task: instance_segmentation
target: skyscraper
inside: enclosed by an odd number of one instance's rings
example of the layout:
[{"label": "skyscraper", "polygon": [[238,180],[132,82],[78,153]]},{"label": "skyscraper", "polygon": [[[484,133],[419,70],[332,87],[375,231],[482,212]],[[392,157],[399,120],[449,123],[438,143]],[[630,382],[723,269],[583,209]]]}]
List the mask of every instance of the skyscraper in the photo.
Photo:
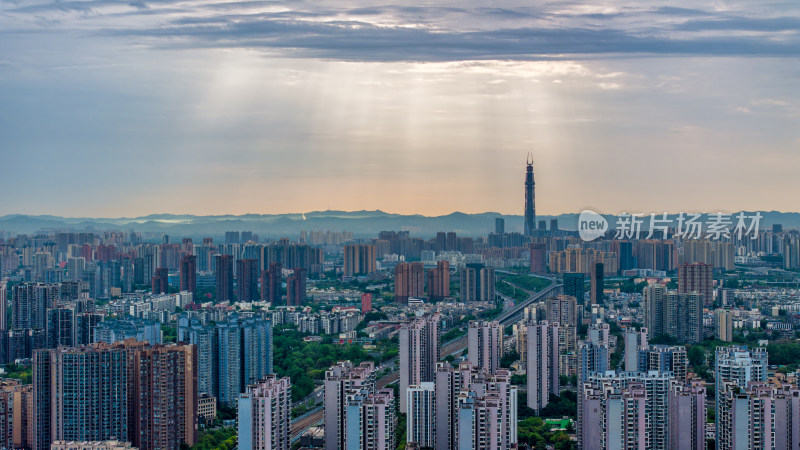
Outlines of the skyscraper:
[{"label": "skyscraper", "polygon": [[418,385],[423,382],[433,381],[437,363],[440,358],[440,314],[432,314],[414,320],[404,325],[399,331],[400,401],[400,412],[406,413],[406,392],[409,386]]},{"label": "skyscraper", "polygon": [[495,233],[500,234],[504,234],[505,232],[505,222],[503,218],[499,217],[498,217],[496,218],[495,219]]},{"label": "skyscraper", "polygon": [[594,263],[590,269],[590,287],[591,291],[590,300],[593,305],[604,305],[604,263]]},{"label": "skyscraper", "polygon": [[800,390],[788,385],[779,387],[765,382],[750,382],[746,388],[742,388],[735,382],[731,381],[722,383],[723,390],[717,392],[718,400],[716,449],[733,450],[768,449],[785,450],[800,448],[800,421],[797,416],[800,412]]},{"label": "skyscraper", "polygon": [[672,336],[682,342],[698,342],[702,340],[703,327],[702,322],[703,303],[702,301],[703,295],[696,292],[683,294],[672,291],[667,292],[663,285],[655,284],[646,287],[643,291],[644,295],[643,310],[646,326],[651,336],[656,337],[662,335]]},{"label": "skyscraper", "polygon": [[533,236],[536,230],[535,197],[535,183],[534,179],[532,153],[529,153],[526,163],[525,192],[524,226],[524,234],[527,236]]},{"label": "skyscraper", "polygon": [[389,388],[379,390],[374,393],[367,389],[362,390],[348,394],[346,399],[345,414],[345,450],[396,450],[396,436],[397,418],[395,412],[395,404],[394,391]]},{"label": "skyscraper", "polygon": [[232,316],[225,322],[216,324],[216,342],[218,346],[216,351],[218,370],[217,383],[218,387],[217,394],[219,402],[225,405],[232,406],[236,404],[239,394],[243,392],[247,385],[255,382],[268,374],[272,373],[272,330],[271,321],[259,318],[247,318]]},{"label": "skyscraper", "polygon": [[[715,379],[716,407],[717,413],[721,412],[721,400],[725,397],[724,392],[727,383],[730,390],[734,385],[740,389],[746,389],[750,382],[767,382],[768,355],[765,347],[755,347],[750,349],[746,346],[731,346],[729,347],[717,347],[715,353]],[[720,445],[721,439],[720,432],[720,427],[717,427],[717,449],[724,449]]]},{"label": "skyscraper", "polygon": [[220,255],[215,255],[215,271],[216,293],[216,300],[219,302],[232,301],[234,292],[233,273],[233,256],[225,253]]},{"label": "skyscraper", "polygon": [[424,382],[417,385],[408,386],[407,395],[407,442],[419,448],[435,448],[436,444],[436,391],[434,382]]},{"label": "skyscraper", "polygon": [[465,302],[476,301],[478,298],[477,285],[478,287],[477,272],[476,268],[465,267],[459,270],[459,289],[460,301]]},{"label": "skyscraper", "polygon": [[186,291],[194,293],[196,292],[197,256],[191,255],[185,255],[181,257],[180,264],[180,291]]},{"label": "skyscraper", "polygon": [[238,442],[239,448],[246,449],[278,450],[289,450],[290,446],[291,400],[291,385],[289,377],[278,378],[274,375],[269,375],[246,387],[246,392],[240,395],[238,401]]},{"label": "skyscraper", "polygon": [[470,321],[468,331],[468,360],[476,369],[484,369],[493,375],[500,367],[500,361],[503,355],[503,328],[498,321]]},{"label": "skyscraper", "polygon": [[539,274],[544,274],[547,270],[546,258],[547,254],[547,245],[544,243],[529,243],[530,259],[530,273]]}]

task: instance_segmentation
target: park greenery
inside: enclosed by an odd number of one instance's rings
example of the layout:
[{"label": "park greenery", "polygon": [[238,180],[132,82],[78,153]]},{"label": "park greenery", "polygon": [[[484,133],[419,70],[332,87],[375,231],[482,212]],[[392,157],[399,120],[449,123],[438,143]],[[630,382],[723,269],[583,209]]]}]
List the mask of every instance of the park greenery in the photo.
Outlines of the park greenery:
[{"label": "park greenery", "polygon": [[191,447],[194,450],[231,450],[237,448],[237,432],[235,428],[230,427],[228,428],[221,428],[206,432],[200,432],[198,443]]}]

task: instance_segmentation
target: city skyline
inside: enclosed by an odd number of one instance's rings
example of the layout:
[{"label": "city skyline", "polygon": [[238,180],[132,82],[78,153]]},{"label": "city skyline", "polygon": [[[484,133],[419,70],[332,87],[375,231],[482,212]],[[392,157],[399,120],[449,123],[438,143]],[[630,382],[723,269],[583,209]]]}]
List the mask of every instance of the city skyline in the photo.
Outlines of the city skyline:
[{"label": "city skyline", "polygon": [[436,215],[453,211],[519,213],[523,194],[519,183],[526,153],[533,151],[539,191],[538,211],[548,214],[597,210],[795,210],[792,194],[800,185],[793,172],[799,157],[800,90],[798,73],[800,6],[791,1],[692,2],[681,0],[655,5],[619,0],[599,4],[503,2],[490,9],[471,2],[436,1],[420,7],[366,2],[173,2],[169,0],[115,4],[88,1],[35,2],[0,4],[0,149],[0,191],[8,193],[0,214],[58,214],[76,216],[128,216],[155,213],[232,214],[324,210],[375,210]]}]

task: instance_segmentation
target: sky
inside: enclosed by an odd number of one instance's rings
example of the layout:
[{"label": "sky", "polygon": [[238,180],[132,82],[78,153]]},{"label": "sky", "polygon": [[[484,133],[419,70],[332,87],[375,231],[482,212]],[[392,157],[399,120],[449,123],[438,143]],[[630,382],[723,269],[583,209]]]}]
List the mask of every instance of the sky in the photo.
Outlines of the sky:
[{"label": "sky", "polygon": [[765,210],[798,211],[800,152],[800,3],[796,0],[669,1],[599,0],[588,2],[503,1],[289,0],[225,1],[215,0],[0,0],[0,214],[50,214],[74,217],[131,217],[154,213],[201,214],[285,213],[332,209],[439,215],[456,211],[522,214],[525,155],[534,152],[538,214],[575,213],[587,208],[604,213]]}]

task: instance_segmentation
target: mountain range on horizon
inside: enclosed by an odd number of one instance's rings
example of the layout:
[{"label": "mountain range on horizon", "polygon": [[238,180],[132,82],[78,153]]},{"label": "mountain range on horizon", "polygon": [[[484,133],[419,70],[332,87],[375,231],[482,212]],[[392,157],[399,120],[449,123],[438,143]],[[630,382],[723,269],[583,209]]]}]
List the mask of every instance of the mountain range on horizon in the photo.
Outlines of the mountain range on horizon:
[{"label": "mountain range on horizon", "polygon": [[[318,211],[303,213],[224,215],[156,214],[137,217],[107,218],[72,218],[50,215],[33,215],[13,214],[0,216],[0,234],[32,233],[54,231],[124,231],[133,230],[144,233],[165,234],[190,237],[221,236],[227,231],[252,231],[262,238],[297,237],[301,230],[314,231],[351,231],[356,236],[376,236],[380,231],[393,230],[408,230],[413,237],[433,237],[437,231],[454,231],[460,235],[474,237],[483,236],[495,231],[495,218],[505,218],[505,232],[523,232],[523,216],[488,212],[472,214],[457,212],[439,216],[408,215],[388,213],[379,211]],[[773,224],[780,224],[785,228],[800,228],[800,212],[758,211],[762,216],[760,228],[771,228]],[[549,229],[551,219],[557,219],[560,230],[575,231],[579,214],[540,215],[536,217],[537,221],[545,220]],[[603,215],[613,230],[616,219],[616,215]]]}]

